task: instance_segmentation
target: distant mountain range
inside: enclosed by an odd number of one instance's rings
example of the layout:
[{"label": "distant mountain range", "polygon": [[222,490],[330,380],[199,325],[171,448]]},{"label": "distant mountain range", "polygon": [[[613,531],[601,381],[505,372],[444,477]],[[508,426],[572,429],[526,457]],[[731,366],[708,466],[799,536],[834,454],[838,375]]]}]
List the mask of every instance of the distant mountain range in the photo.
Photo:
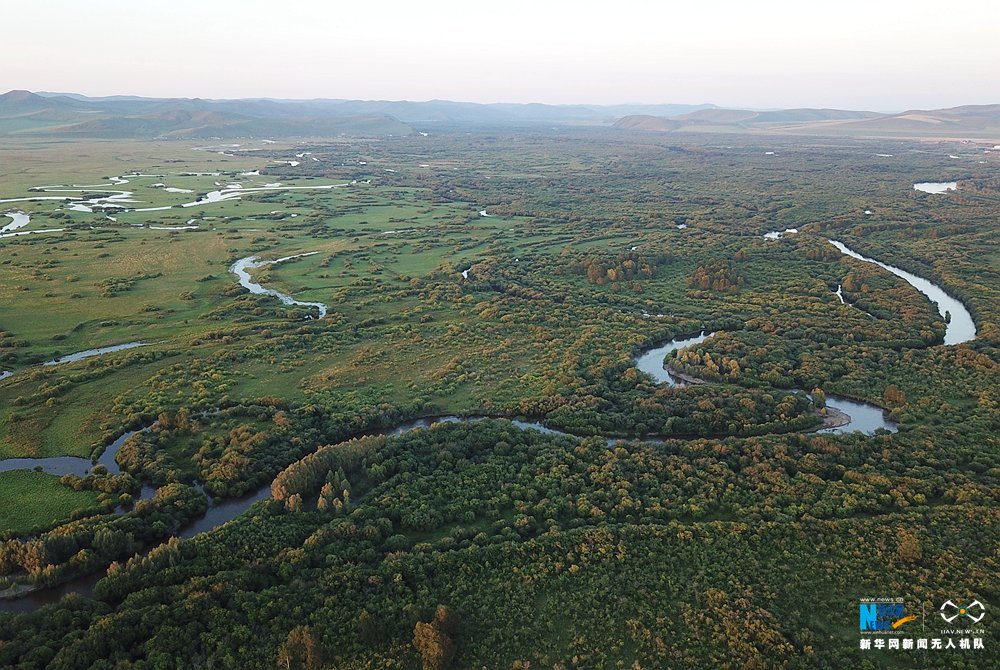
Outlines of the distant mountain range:
[{"label": "distant mountain range", "polygon": [[743,132],[752,131],[794,134],[866,136],[1000,138],[1000,105],[977,105],[934,110],[912,110],[896,114],[887,114],[864,111],[810,108],[764,111],[713,108],[700,110],[671,117],[648,115],[629,115],[617,120],[613,126],[622,130],[656,132]]},{"label": "distant mountain range", "polygon": [[407,135],[414,132],[409,125],[385,114],[374,111],[356,111],[334,114],[307,103],[282,103],[264,100],[243,100],[159,99],[120,96],[93,99],[74,95],[41,95],[24,91],[12,91],[0,96],[0,135],[52,135],[97,138],[176,139],[189,138],[193,139],[255,137],[332,136],[340,135],[367,136]]},{"label": "distant mountain range", "polygon": [[419,102],[399,101],[238,99],[218,100],[124,96],[91,97],[70,93],[39,93],[14,90],[0,96],[0,136],[49,136],[118,139],[209,139],[344,136],[367,137],[402,136],[431,130],[588,125],[610,127],[631,131],[674,132],[771,132],[834,135],[914,135],[1000,137],[1000,105],[968,106],[941,110],[911,111],[898,114],[826,109],[750,110],[726,109],[710,104],[688,105],[609,105],[483,104],[436,100]]},{"label": "distant mountain range", "polygon": [[242,99],[238,100],[162,99],[122,96],[93,98],[71,93],[33,93],[26,91],[11,91],[0,96],[0,135],[52,135],[103,138],[186,138],[197,139],[246,137],[363,136],[407,135],[416,132],[414,126],[431,129],[470,127],[513,127],[546,124],[591,124],[610,125],[618,118],[631,114],[678,115],[711,108],[711,105],[628,105],[606,106],[522,104],[480,104],[436,100],[423,102],[393,101]]}]

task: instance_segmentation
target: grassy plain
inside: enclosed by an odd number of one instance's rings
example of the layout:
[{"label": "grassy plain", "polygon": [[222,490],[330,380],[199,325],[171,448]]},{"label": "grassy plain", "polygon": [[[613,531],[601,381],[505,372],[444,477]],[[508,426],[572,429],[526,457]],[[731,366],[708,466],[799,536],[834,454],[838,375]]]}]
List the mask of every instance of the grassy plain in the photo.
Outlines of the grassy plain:
[{"label": "grassy plain", "polygon": [[66,518],[76,509],[94,507],[97,503],[97,495],[91,491],[74,491],[61,485],[57,476],[32,471],[18,470],[16,471],[0,472],[0,527],[23,533],[49,525]]},{"label": "grassy plain", "polygon": [[[891,233],[863,248],[902,256],[892,231],[908,232],[932,208],[952,208],[993,195],[969,188],[976,181],[972,147],[939,149],[969,154],[962,168],[929,154],[928,143],[805,145],[779,137],[737,146],[700,139],[680,148],[635,135],[602,137],[565,155],[549,155],[546,138],[528,135],[503,142],[493,137],[458,152],[455,138],[399,140],[393,147],[381,142],[193,146],[184,142],[62,142],[14,144],[0,171],[3,198],[37,197],[36,187],[108,184],[111,177],[126,175],[127,182],[67,194],[92,196],[129,189],[137,207],[176,205],[237,182],[246,189],[277,183],[297,189],[246,193],[240,199],[151,212],[68,213],[66,203],[47,200],[0,205],[31,213],[31,229],[66,226],[68,231],[4,239],[0,283],[0,365],[18,373],[0,384],[0,455],[87,455],[129,420],[120,411],[142,397],[167,409],[198,399],[276,394],[295,402],[336,391],[362,392],[393,404],[418,395],[446,412],[511,407],[556,386],[539,375],[594,319],[612,323],[622,336],[609,343],[612,357],[626,357],[638,343],[700,328],[707,320],[773,318],[774,295],[786,296],[805,323],[827,323],[836,332],[859,332],[870,326],[862,311],[841,306],[831,291],[845,278],[838,258],[803,264],[801,253],[822,246],[813,235],[775,242],[759,238],[766,229],[835,227],[842,238],[857,241],[871,229]],[[249,254],[270,258],[309,252],[318,254],[254,271],[258,281],[303,300],[327,302],[332,310],[309,353],[285,346],[209,373],[226,376],[216,392],[192,392],[191,384],[152,382],[158,370],[185,360],[214,361],[249,335],[242,323],[274,300],[250,297],[234,286],[228,265]],[[632,249],[668,257],[639,293],[607,284],[595,286],[571,268],[592,258],[620,255]],[[560,297],[566,321],[538,318],[531,324],[496,301],[498,284],[521,286]],[[739,292],[695,295],[688,284],[691,273],[708,259],[739,255],[744,284]],[[990,310],[989,295],[975,289],[977,264],[942,262],[917,268],[948,283],[978,311]],[[142,339],[149,347],[46,369],[32,366],[70,352]],[[910,191],[913,180],[965,178],[962,192],[935,199]],[[890,278],[885,282],[930,325],[934,315],[916,291]],[[905,241],[925,257],[941,257],[940,238],[921,224],[926,233]],[[982,254],[977,235],[948,235],[951,254]],[[837,179],[835,198],[822,183],[851,165],[852,177]],[[182,226],[190,222],[197,230],[157,230],[149,226]],[[462,281],[458,271],[472,267],[471,281]],[[349,184],[335,189],[300,189],[329,184]],[[192,193],[165,193],[160,183]],[[866,391],[844,384],[844,390],[862,397]],[[896,328],[888,313],[880,327]],[[893,152],[906,160],[877,156]]]}]

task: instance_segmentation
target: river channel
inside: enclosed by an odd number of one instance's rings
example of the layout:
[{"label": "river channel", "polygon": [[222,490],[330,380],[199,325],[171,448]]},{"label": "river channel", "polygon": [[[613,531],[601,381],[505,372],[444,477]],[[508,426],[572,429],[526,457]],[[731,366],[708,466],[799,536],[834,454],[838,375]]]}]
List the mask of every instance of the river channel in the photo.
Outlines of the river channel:
[{"label": "river channel", "polygon": [[[976,328],[971,315],[962,303],[931,282],[908,272],[861,255],[835,240],[828,241],[842,252],[861,261],[875,264],[904,279],[931,300],[945,319],[947,327],[944,343],[950,345],[975,339]],[[827,394],[827,406],[849,416],[848,423],[820,431],[837,433],[860,431],[870,434],[879,429],[895,432],[896,426],[886,419],[884,410],[872,404]],[[270,496],[270,482],[244,497],[224,500],[215,503],[209,498],[209,508],[204,516],[179,529],[176,535],[186,538],[215,528],[240,515],[253,504]],[[57,601],[68,592],[88,596],[103,574],[98,573],[77,578],[55,587],[33,591],[18,599],[0,601],[0,611],[27,612]],[[635,366],[659,383],[674,386],[679,384],[666,365],[667,355],[687,347],[702,343],[715,333],[703,333],[693,337],[678,338],[639,353],[634,359]],[[85,474],[93,467],[88,459],[73,457],[54,457],[50,458],[0,460],[0,471],[37,468],[54,475]],[[240,278],[240,284],[254,293],[274,295],[287,304],[317,307],[321,319],[326,313],[326,304],[297,302],[289,296],[253,283],[247,270],[269,264],[278,263],[310,254],[300,254],[270,261],[260,261],[255,257],[240,259],[229,269]],[[475,422],[489,418],[481,416],[440,416],[423,418],[401,424],[389,429],[370,432],[366,435],[399,435],[438,423]],[[138,430],[124,434],[109,444],[98,460],[113,475],[121,471],[114,457],[126,440]],[[520,428],[537,430],[549,434],[576,437],[532,421],[516,419],[512,422]],[[97,355],[143,344],[143,342],[89,351]],[[53,361],[48,364],[77,360],[86,357],[78,354]],[[150,498],[156,491],[145,485],[140,498]],[[609,445],[616,442],[616,438],[608,438]]]}]

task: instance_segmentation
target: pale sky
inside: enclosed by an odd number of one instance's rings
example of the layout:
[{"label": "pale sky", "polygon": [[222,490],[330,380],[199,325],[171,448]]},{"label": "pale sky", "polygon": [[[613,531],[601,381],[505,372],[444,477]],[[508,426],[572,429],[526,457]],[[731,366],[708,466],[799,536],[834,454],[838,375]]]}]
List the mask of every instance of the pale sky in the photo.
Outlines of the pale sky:
[{"label": "pale sky", "polygon": [[34,0],[2,3],[3,39],[0,61],[0,91],[19,89],[75,92],[90,95],[128,94],[161,97],[235,98],[240,97],[456,100],[479,102],[612,103],[711,103],[734,107],[831,107],[885,111],[1000,102],[1000,0],[843,0],[821,3],[804,0],[685,0],[678,2],[526,0],[465,1],[305,0]]}]

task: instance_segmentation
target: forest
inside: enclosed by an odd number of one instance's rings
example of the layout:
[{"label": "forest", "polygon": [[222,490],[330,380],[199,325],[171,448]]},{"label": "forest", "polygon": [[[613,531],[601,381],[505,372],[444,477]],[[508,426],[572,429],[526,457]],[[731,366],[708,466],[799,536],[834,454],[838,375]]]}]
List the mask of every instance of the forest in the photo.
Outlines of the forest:
[{"label": "forest", "polygon": [[[1000,250],[995,219],[1000,193],[992,145],[957,141],[644,133],[582,128],[248,144],[211,151],[175,142],[26,143],[14,149],[40,167],[33,171],[0,166],[0,212],[27,213],[26,235],[0,238],[0,373],[0,442],[0,542],[0,666],[16,668],[859,668],[989,667],[983,653],[861,651],[855,627],[859,598],[900,595],[911,611],[934,611],[949,597],[998,603],[1000,487]],[[876,265],[843,255],[829,240],[932,281],[963,303],[975,321],[974,338],[944,345],[951,320],[910,283]],[[829,430],[828,403],[846,398],[880,410],[893,430]],[[681,384],[661,383],[636,367],[636,357],[654,347],[703,332],[715,335],[667,355],[664,365]],[[249,256],[277,262],[252,269],[252,281],[290,299],[248,291],[230,268]],[[957,181],[956,192],[922,194],[914,182]],[[982,622],[988,653],[1000,627],[989,615]],[[51,184],[88,186],[47,200]],[[130,347],[77,359],[70,354],[125,344]],[[3,465],[14,457],[33,460],[23,470]]]}]

